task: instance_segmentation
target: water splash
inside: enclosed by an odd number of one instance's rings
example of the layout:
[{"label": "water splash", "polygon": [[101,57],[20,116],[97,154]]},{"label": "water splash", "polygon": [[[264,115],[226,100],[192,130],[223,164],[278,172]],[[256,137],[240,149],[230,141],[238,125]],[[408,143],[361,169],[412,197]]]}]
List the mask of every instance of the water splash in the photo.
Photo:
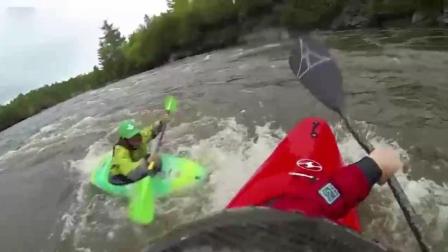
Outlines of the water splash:
[{"label": "water splash", "polygon": [[[372,191],[366,201],[362,203],[360,210],[363,217],[364,231],[364,236],[373,240],[378,240],[385,245],[394,248],[405,251],[418,251],[416,242],[409,228],[400,208],[395,199],[390,189],[385,185],[381,186],[375,185]],[[443,242],[443,238],[448,234],[448,221],[447,217],[448,211],[448,187],[445,183],[442,186],[437,184],[433,181],[423,178],[416,181],[409,179],[407,174],[400,170],[396,176],[407,196],[419,215],[423,217],[426,227],[424,230],[425,235],[430,243],[437,246]],[[342,155],[346,163],[356,162],[366,154],[349,133],[343,129],[342,123],[338,123],[333,128],[338,139],[338,144]],[[402,159],[406,162],[410,159],[406,150],[402,149],[396,141],[378,136],[375,132],[375,127],[364,122],[355,122],[356,127],[360,130],[366,133],[368,141],[375,147],[384,146],[391,146],[399,152]]]},{"label": "water splash", "polygon": [[[109,248],[114,251],[114,245],[119,247],[132,242],[133,246],[142,247],[154,237],[165,233],[177,225],[200,218],[223,208],[231,198],[273,150],[286,133],[281,129],[273,128],[271,123],[255,127],[254,133],[247,127],[237,122],[235,118],[220,119],[211,117],[204,117],[196,121],[181,124],[167,131],[164,149],[182,156],[186,156],[197,161],[209,169],[210,175],[207,185],[182,195],[176,195],[167,199],[159,200],[157,207],[157,220],[149,227],[135,227],[127,219],[125,201],[106,196],[93,188],[88,181],[88,175],[93,167],[97,164],[103,153],[107,151],[110,143],[105,140],[101,140],[90,146],[88,153],[83,159],[71,162],[71,168],[78,172],[80,181],[75,198],[69,210],[62,219],[64,230],[61,236],[61,241],[72,240],[74,248]],[[365,231],[363,235],[369,239],[376,239],[387,245],[395,247],[399,244],[401,249],[405,248],[410,252],[416,245],[398,206],[387,187],[375,186],[371,194],[360,209]],[[425,213],[425,221],[432,226],[428,232],[432,242],[436,244],[441,242],[446,233],[448,211],[447,186],[440,186],[430,180],[422,179],[418,181],[409,180],[405,174],[400,173],[397,177],[419,213]],[[346,162],[355,162],[365,155],[354,139],[343,130],[340,124],[336,124],[333,128],[337,136],[341,152]],[[408,154],[393,141],[376,136],[374,129],[365,124],[359,125],[365,125],[373,145],[391,145],[396,147],[405,158]],[[105,245],[104,240],[109,241]]]}]

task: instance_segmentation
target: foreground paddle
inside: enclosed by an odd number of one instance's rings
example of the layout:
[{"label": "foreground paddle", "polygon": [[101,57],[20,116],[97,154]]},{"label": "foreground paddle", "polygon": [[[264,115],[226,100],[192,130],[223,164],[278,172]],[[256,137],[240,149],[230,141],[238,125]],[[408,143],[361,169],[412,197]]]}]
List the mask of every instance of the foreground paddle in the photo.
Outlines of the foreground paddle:
[{"label": "foreground paddle", "polygon": [[[300,37],[298,43],[294,46],[289,59],[289,64],[292,71],[306,88],[319,100],[326,106],[340,115],[346,126],[359,144],[368,154],[374,149],[371,145],[362,141],[360,137],[354,130],[345,116],[342,111],[344,96],[342,85],[342,76],[340,70],[328,51],[324,46],[307,37]],[[399,183],[396,177],[392,177],[388,182],[393,194],[402,210],[411,229],[415,236],[422,251],[430,251],[430,247],[424,240],[421,228],[422,221],[416,213],[409,200]]]},{"label": "foreground paddle", "polygon": [[[154,193],[152,189],[151,176],[146,176],[145,178],[137,182],[132,193],[130,198],[130,202],[128,211],[129,218],[134,222],[138,224],[149,224],[153,221],[155,214],[155,197]],[[177,100],[172,96],[166,96],[164,103],[164,107],[167,114],[171,114],[177,111]],[[164,134],[166,128],[166,124],[164,124],[157,144],[155,149],[152,154],[157,154],[158,151],[161,145]],[[149,170],[153,170],[155,163],[151,162],[148,167]]]}]

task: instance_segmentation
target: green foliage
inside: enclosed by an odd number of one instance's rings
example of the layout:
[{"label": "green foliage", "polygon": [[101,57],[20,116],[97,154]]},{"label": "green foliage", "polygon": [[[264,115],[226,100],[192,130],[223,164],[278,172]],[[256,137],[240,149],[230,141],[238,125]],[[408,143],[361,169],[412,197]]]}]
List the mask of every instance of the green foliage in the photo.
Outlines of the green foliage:
[{"label": "green foliage", "polygon": [[439,0],[375,0],[370,7],[370,13],[385,13],[404,14],[411,13],[418,10],[419,11],[429,12],[434,11],[441,11],[443,7],[443,1]]},{"label": "green foliage", "polygon": [[341,0],[287,0],[285,5],[281,9],[281,24],[287,27],[295,29],[301,29],[306,28],[317,27],[328,24],[332,20],[337,16],[342,8],[345,1]]},{"label": "green foliage", "polygon": [[[160,65],[166,62],[174,55],[188,56],[202,51],[221,47],[229,44],[235,42],[238,37],[238,29],[226,29],[230,26],[238,26],[238,16],[237,7],[233,4],[231,0],[197,0],[193,1],[183,0],[175,0],[173,1],[167,1],[170,11],[150,19],[150,25],[142,26],[134,33],[130,37],[129,42],[124,46],[123,51],[127,61],[130,65],[132,69],[141,71]],[[224,29],[228,32],[223,33]]]},{"label": "green foliage", "polygon": [[[99,67],[94,67],[93,71],[62,82],[46,86],[17,97],[6,106],[0,106],[0,131],[22,120],[56,104],[88,90],[101,87],[112,81],[159,66],[167,61],[226,46],[236,43],[241,33],[259,25],[261,20],[264,24],[285,26],[291,29],[300,29],[316,27],[326,27],[340,12],[347,0],[167,0],[169,11],[160,15],[151,17],[145,15],[143,22],[129,38],[125,38],[113,24],[104,21],[102,28],[103,35],[100,39],[98,53]],[[428,11],[440,8],[440,0],[362,0],[371,2],[370,11],[374,13],[390,11],[400,13],[418,10]]]},{"label": "green foliage", "polygon": [[98,56],[100,64],[104,71],[106,75],[110,80],[114,80],[121,77],[126,73],[126,69],[125,58],[123,53],[122,48],[126,41],[126,40],[121,34],[118,29],[113,26],[113,24],[109,24],[106,20],[101,29],[103,30],[104,36],[100,38],[100,47],[98,51]]},{"label": "green foliage", "polygon": [[417,3],[416,4],[418,10],[431,12],[432,11],[442,11],[444,6],[444,1],[442,0],[413,0]]},{"label": "green foliage", "polygon": [[251,0],[240,0],[235,2],[237,8],[240,16],[242,18],[258,17],[260,14],[269,13],[275,5],[275,0],[259,0],[255,1]]},{"label": "green foliage", "polygon": [[414,0],[374,0],[371,5],[370,7],[370,11],[372,14],[381,13],[393,13],[397,14],[406,13],[410,13],[416,10],[416,1]]},{"label": "green foliage", "polygon": [[[88,90],[101,87],[112,81],[159,66],[167,61],[172,57],[182,57],[208,50],[225,46],[236,42],[239,36],[238,21],[238,5],[233,4],[232,0],[169,0],[170,11],[154,17],[145,16],[144,21],[127,40],[113,24],[104,21],[102,28],[103,35],[100,39],[98,53],[99,67],[95,66],[92,72],[75,77],[63,82],[57,83],[34,90],[25,95],[21,94],[6,106],[0,106],[0,130],[7,128],[20,121],[56,104]],[[249,12],[251,7],[245,7]]]},{"label": "green foliage", "polygon": [[31,91],[25,95],[21,94],[5,106],[0,106],[0,130],[5,129],[35,114],[56,104],[66,100],[88,90],[104,86],[105,82],[103,72],[96,67],[95,67],[92,72],[72,78],[66,81],[45,86],[35,90]]},{"label": "green foliage", "polygon": [[167,5],[170,10],[177,13],[181,13],[188,10],[190,6],[190,0],[167,0]]}]

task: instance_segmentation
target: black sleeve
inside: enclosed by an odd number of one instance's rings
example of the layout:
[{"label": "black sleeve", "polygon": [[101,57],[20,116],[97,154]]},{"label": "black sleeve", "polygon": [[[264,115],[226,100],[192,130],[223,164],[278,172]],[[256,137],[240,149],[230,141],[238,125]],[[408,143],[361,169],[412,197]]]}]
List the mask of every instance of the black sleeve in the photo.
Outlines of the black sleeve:
[{"label": "black sleeve", "polygon": [[146,164],[143,161],[143,164],[132,171],[126,177],[134,182],[138,181],[142,179],[147,176],[149,171]]},{"label": "black sleeve", "polygon": [[160,122],[162,121],[158,121],[155,123],[154,124],[152,132],[152,139],[155,139],[160,132],[162,131],[163,127],[163,123]]},{"label": "black sleeve", "polygon": [[372,186],[379,181],[382,175],[382,171],[377,164],[372,158],[368,157],[364,157],[364,158],[357,162],[356,164],[364,174],[368,180],[371,186]]}]

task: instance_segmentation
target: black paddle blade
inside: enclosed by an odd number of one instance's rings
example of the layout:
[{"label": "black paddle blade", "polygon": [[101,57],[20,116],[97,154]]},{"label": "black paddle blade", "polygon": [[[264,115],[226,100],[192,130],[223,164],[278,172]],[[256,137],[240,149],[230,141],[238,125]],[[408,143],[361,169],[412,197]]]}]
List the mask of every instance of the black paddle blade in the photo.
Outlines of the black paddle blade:
[{"label": "black paddle blade", "polygon": [[308,37],[300,37],[297,43],[292,50],[289,59],[289,64],[292,71],[306,88],[319,100],[327,107],[337,112],[342,111],[344,97],[342,87],[342,78],[341,73],[326,47]]}]

